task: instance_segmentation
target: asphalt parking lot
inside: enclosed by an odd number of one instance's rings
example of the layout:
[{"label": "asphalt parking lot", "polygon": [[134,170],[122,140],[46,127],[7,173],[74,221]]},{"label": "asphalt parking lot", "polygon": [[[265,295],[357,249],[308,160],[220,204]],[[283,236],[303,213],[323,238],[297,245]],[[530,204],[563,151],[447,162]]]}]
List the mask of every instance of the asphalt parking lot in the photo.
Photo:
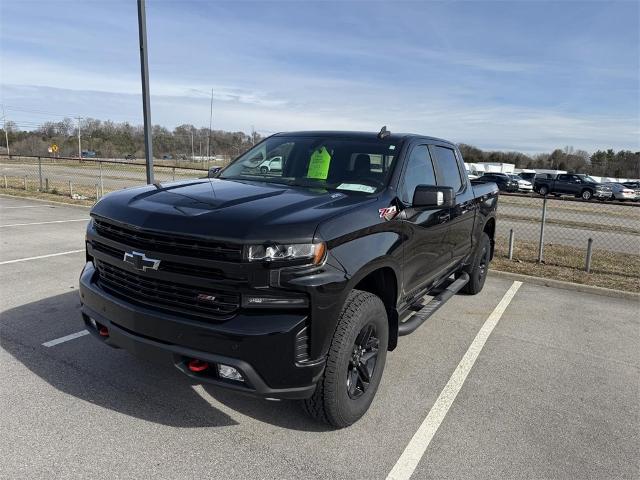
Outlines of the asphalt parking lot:
[{"label": "asphalt parking lot", "polygon": [[[640,305],[635,301],[526,284],[519,285],[495,275],[490,277],[482,293],[474,297],[456,296],[414,334],[400,339],[398,349],[389,355],[380,390],[368,414],[352,427],[335,432],[309,420],[296,403],[264,401],[193,383],[172,367],[157,366],[100,344],[86,334],[65,341],[51,342],[82,331],[76,282],[84,262],[83,241],[88,209],[0,196],[0,278],[2,305],[0,324],[0,478],[385,478],[393,471],[397,478],[627,478],[640,478]],[[492,320],[495,327],[478,351],[477,337]],[[415,433],[425,424],[437,428],[429,442]],[[418,454],[416,464],[409,469],[406,450]],[[453,385],[460,389],[456,396],[439,395]],[[501,301],[509,290],[516,293],[506,303]],[[500,316],[495,313],[499,303],[506,308]],[[461,365],[469,375],[460,378]],[[466,363],[470,352],[478,356]]]}]

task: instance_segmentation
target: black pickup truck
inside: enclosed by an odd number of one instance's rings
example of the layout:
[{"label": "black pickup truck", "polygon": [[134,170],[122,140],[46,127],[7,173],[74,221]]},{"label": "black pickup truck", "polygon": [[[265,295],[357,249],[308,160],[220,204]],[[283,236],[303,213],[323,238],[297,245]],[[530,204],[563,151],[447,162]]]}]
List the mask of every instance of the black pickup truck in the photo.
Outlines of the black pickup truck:
[{"label": "black pickup truck", "polygon": [[534,182],[534,191],[544,196],[551,194],[558,196],[565,195],[571,195],[587,201],[596,198],[603,200],[609,199],[612,195],[612,191],[610,187],[600,183],[588,175],[580,174],[560,174],[553,178],[536,176]]},{"label": "black pickup truck", "polygon": [[[411,333],[459,290],[473,295],[482,289],[493,253],[497,188],[494,183],[470,184],[458,147],[444,140],[417,135],[391,134],[384,128],[380,133],[306,132],[275,134],[246,152],[213,178],[150,185],[111,193],[94,205],[86,234],[86,262],[80,280],[81,312],[88,330],[103,343],[172,365],[196,380],[267,398],[301,399],[310,415],[338,428],[351,425],[367,411],[380,382],[387,353],[397,347],[398,337]],[[282,157],[282,169],[265,171],[260,166],[271,157]]]}]

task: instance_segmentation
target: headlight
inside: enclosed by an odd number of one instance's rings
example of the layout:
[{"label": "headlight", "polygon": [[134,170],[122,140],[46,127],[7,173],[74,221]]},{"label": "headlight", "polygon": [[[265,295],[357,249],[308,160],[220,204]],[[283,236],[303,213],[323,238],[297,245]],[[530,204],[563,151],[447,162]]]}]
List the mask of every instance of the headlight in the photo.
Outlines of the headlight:
[{"label": "headlight", "polygon": [[311,244],[295,244],[283,245],[279,244],[263,245],[252,245],[247,247],[247,259],[250,261],[276,261],[299,260],[308,259],[315,265],[322,263],[326,250],[326,244],[323,242]]}]

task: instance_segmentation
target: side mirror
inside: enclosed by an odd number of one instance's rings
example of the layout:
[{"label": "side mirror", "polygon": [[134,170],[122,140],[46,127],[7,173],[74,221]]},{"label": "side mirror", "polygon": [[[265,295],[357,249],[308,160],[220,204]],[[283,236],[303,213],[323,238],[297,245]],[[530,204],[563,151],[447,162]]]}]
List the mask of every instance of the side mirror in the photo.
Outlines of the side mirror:
[{"label": "side mirror", "polygon": [[208,173],[208,178],[217,178],[219,174],[222,169],[222,167],[216,166],[209,168]]},{"label": "side mirror", "polygon": [[418,185],[415,190],[412,205],[414,207],[434,207],[449,208],[454,205],[455,195],[452,187],[446,187],[426,185]]}]

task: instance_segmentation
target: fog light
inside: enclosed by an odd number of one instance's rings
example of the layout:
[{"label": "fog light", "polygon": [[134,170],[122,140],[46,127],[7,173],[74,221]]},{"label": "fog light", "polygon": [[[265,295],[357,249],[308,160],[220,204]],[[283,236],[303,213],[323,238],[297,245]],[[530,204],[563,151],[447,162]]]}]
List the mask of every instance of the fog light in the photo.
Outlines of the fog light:
[{"label": "fog light", "polygon": [[218,364],[218,373],[221,378],[229,379],[230,380],[239,381],[243,382],[244,380],[241,373],[235,368],[227,365]]}]

